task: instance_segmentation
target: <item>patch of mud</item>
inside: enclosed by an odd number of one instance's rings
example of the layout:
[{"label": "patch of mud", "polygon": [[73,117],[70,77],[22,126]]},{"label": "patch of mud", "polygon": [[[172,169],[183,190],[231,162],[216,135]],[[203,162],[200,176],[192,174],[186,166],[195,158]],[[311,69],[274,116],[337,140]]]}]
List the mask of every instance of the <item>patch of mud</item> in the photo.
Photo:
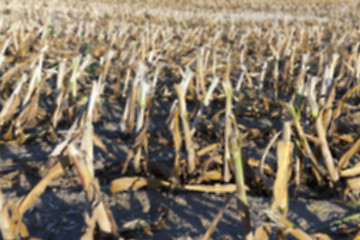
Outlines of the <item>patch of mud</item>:
[{"label": "patch of mud", "polygon": [[[143,189],[141,190],[118,193],[111,195],[105,191],[104,198],[113,213],[119,227],[125,223],[137,219],[152,221],[157,216],[159,207],[166,207],[169,211],[169,216],[163,229],[157,232],[147,233],[137,232],[131,233],[126,236],[138,239],[200,239],[203,235],[220,209],[224,206],[226,195],[220,194],[209,194],[193,192],[172,192],[168,190],[152,189]],[[58,180],[47,189],[40,199],[24,216],[24,221],[32,236],[44,239],[78,239],[85,227],[84,214],[87,206],[85,196],[77,179],[72,180]],[[302,229],[308,231],[314,228],[318,228],[329,222],[340,219],[354,213],[355,209],[338,204],[332,200],[317,200],[300,198],[290,200],[290,209],[288,216],[291,221]],[[212,236],[213,239],[243,239],[242,225],[236,210],[236,199],[233,198],[229,207],[224,214]],[[253,230],[267,219],[263,211],[269,208],[271,199],[267,197],[249,196],[249,203],[251,211],[251,218]],[[17,201],[21,195],[17,194],[18,188],[9,188],[4,191],[8,197]]]},{"label": "patch of mud", "polygon": [[[140,239],[201,239],[217,213],[223,206],[227,196],[223,194],[209,194],[194,192],[172,191],[168,189],[144,189],[113,194],[109,193],[109,182],[112,177],[119,177],[119,173],[107,176],[106,166],[117,166],[124,161],[131,145],[120,133],[118,128],[122,112],[122,102],[118,100],[107,100],[102,109],[101,117],[95,125],[95,132],[100,137],[107,147],[109,152],[114,155],[116,159],[110,158],[99,149],[95,148],[95,165],[104,195],[105,200],[114,215],[118,228],[127,222],[137,219],[152,221],[157,217],[159,208],[164,207],[169,210],[169,216],[163,229],[159,231],[147,233],[139,232],[129,233],[125,236]],[[32,236],[44,239],[79,239],[85,228],[84,214],[87,209],[87,202],[79,180],[73,170],[69,170],[64,177],[51,183],[39,200],[24,216],[24,221]],[[0,161],[0,186],[8,199],[17,201],[28,193],[41,179],[53,163],[47,157],[61,139],[61,133],[55,142],[49,142],[42,140],[36,140],[21,146],[8,144],[0,146],[1,150]],[[302,229],[308,232],[312,229],[321,227],[333,221],[355,213],[356,209],[338,204],[332,198],[320,200],[313,198],[317,193],[311,194],[311,188],[301,193],[295,192],[291,196],[288,217],[291,221]],[[236,201],[234,197],[229,207],[224,214],[212,236],[213,239],[243,239],[241,221],[236,210]],[[271,199],[265,196],[255,196],[249,195],[249,202],[253,229],[262,224],[266,219],[264,211],[270,207]],[[149,156],[150,160],[164,163],[171,167],[174,156],[174,148],[153,143],[149,147]],[[171,106],[169,102],[163,104],[155,101],[149,132],[158,132],[162,130],[168,112]],[[281,121],[276,119],[266,120],[247,118],[242,118],[240,123],[248,128],[257,128],[263,131],[268,131],[281,128]],[[244,151],[247,155],[259,159],[266,144],[264,140],[258,139],[254,141],[247,141]],[[276,158],[272,150],[267,158],[267,162],[275,162]]]}]

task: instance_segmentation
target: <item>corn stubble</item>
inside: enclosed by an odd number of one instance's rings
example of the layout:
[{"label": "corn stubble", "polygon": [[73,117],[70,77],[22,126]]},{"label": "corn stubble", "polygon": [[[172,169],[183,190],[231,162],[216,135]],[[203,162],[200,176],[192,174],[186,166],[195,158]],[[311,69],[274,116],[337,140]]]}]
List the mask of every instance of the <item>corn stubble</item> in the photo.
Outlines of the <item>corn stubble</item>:
[{"label": "corn stubble", "polygon": [[[289,0],[287,4],[275,0],[265,6],[262,1],[186,1],[181,2],[152,0],[145,3],[134,1],[37,1],[31,4],[18,0],[0,3],[3,16],[0,20],[0,143],[25,145],[30,141],[56,139],[56,145],[49,157],[54,163],[40,181],[16,203],[7,199],[0,188],[0,229],[3,239],[32,238],[23,220],[24,214],[34,205],[50,184],[73,168],[86,194],[88,210],[84,215],[87,226],[81,239],[121,238],[122,232],[140,228],[144,232],[161,230],[168,216],[168,209],[161,209],[162,215],[154,224],[141,220],[118,226],[103,197],[101,181],[95,174],[94,146],[100,148],[107,157],[113,159],[111,168],[115,175],[108,179],[112,193],[149,187],[176,190],[231,194],[204,235],[204,239],[209,239],[233,198],[236,198],[244,239],[269,239],[273,233],[280,239],[286,239],[288,234],[298,239],[328,239],[326,234],[310,234],[295,226],[286,216],[291,209],[288,198],[294,194],[288,189],[293,185],[299,188],[315,184],[341,196],[343,201],[359,202],[360,165],[358,161],[360,145],[359,131],[360,119],[360,71],[359,34],[354,26],[360,19],[348,17],[355,1],[320,1],[315,16],[294,19],[284,14],[284,9],[290,13],[309,12],[307,0],[301,2]],[[116,120],[119,126],[117,137],[126,141],[129,148],[125,160],[111,153],[94,130],[94,123],[101,122],[105,98],[124,103],[121,117]],[[271,207],[265,211],[267,218],[256,229],[251,223],[251,204],[247,199],[255,190],[272,195]],[[150,157],[151,145],[174,148],[170,169]],[[150,130],[164,99],[172,106],[167,113],[166,127]],[[268,144],[260,160],[245,154],[248,143],[264,140]],[[242,118],[279,121],[284,124],[282,128],[274,125],[265,130],[253,124],[245,126],[239,123]],[[276,146],[277,162],[270,162],[266,156]],[[161,177],[148,167],[155,162]],[[331,17],[325,8],[334,9]],[[270,12],[280,12],[276,19]],[[59,130],[65,126],[66,130],[62,136]],[[360,232],[352,231],[354,239]],[[226,11],[211,11],[220,7]]]}]

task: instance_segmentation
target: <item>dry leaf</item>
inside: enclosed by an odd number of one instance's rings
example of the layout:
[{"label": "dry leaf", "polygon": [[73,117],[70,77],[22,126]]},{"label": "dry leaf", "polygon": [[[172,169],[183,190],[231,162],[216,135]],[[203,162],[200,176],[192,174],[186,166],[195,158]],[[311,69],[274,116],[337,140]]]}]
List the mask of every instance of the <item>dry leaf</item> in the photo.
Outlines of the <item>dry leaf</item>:
[{"label": "dry leaf", "polygon": [[64,173],[63,167],[61,163],[59,162],[53,167],[52,167],[48,174],[35,186],[19,204],[19,212],[21,216],[32,206],[33,206],[45,190],[51,181],[62,176]]},{"label": "dry leaf", "polygon": [[356,153],[360,151],[360,139],[358,139],[355,144],[353,144],[351,148],[342,156],[338,165],[338,171],[340,171],[348,165],[350,158],[356,154]]}]

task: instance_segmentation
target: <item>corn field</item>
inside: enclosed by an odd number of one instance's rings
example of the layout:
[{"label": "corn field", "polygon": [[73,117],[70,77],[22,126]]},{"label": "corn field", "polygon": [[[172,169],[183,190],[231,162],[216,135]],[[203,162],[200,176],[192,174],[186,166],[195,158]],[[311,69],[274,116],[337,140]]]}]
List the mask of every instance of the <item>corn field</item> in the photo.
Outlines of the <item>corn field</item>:
[{"label": "corn field", "polygon": [[[269,0],[198,0],[194,1],[64,0],[16,0],[0,2],[0,231],[3,239],[201,239],[327,239],[360,239],[360,1],[354,0]],[[187,218],[175,220],[172,204],[178,204],[183,196],[220,200],[210,206],[211,212],[201,223],[200,232],[187,232],[180,224],[196,224],[190,219],[198,210],[186,202],[183,209],[190,209]],[[316,207],[325,212],[327,203],[334,203],[344,209],[343,215],[303,219],[304,228],[294,215],[295,205],[303,201],[303,209],[313,209],[317,200],[325,201],[325,205]],[[149,194],[149,209],[139,218],[131,204],[135,201],[131,196]],[[151,194],[166,194],[166,201],[154,210]],[[261,209],[254,205],[254,199],[263,199],[268,202]],[[120,216],[121,204],[130,204],[125,218]],[[232,233],[220,227],[227,221],[235,229]],[[230,209],[234,210],[235,218],[227,219]],[[34,220],[43,228],[32,228]],[[126,196],[127,200],[119,201],[119,196]]]}]

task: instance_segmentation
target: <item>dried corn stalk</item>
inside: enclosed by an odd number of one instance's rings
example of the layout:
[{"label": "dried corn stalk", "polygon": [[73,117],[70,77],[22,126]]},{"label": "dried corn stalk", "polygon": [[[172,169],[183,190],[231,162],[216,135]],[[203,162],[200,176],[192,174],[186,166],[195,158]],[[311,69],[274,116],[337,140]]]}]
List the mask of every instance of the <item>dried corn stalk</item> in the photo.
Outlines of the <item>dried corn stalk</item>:
[{"label": "dried corn stalk", "polygon": [[189,119],[189,115],[187,111],[185,97],[187,90],[189,84],[191,80],[193,75],[191,71],[187,70],[184,78],[181,83],[175,86],[175,89],[178,97],[180,112],[180,116],[182,124],[187,154],[187,170],[190,174],[194,172],[195,171],[196,163],[196,157],[192,139],[192,135],[190,130]]},{"label": "dried corn stalk", "polygon": [[277,147],[277,166],[276,177],[274,185],[273,194],[273,202],[271,208],[274,209],[279,210],[282,214],[286,216],[288,209],[288,183],[290,179],[291,172],[292,156],[294,145],[290,140],[291,134],[290,122],[285,122],[284,125],[283,136],[283,140],[279,141]]},{"label": "dried corn stalk", "polygon": [[253,239],[253,234],[251,229],[250,216],[250,210],[247,199],[246,192],[245,179],[244,164],[242,158],[241,152],[242,144],[242,140],[240,135],[237,129],[235,129],[235,134],[231,138],[231,149],[232,157],[234,162],[235,170],[235,178],[236,186],[238,201],[238,212],[243,222],[243,226],[245,235],[245,239],[249,240]]},{"label": "dried corn stalk", "polygon": [[230,118],[232,114],[232,89],[229,80],[228,80],[224,83],[223,84],[224,90],[226,94],[226,99],[225,120],[225,126],[224,137],[225,141],[224,146],[224,181],[229,183],[230,179],[230,170],[229,166],[231,149],[230,144],[230,136],[232,131],[231,124],[231,120]]},{"label": "dried corn stalk", "polygon": [[326,133],[326,129],[324,128],[323,121],[323,115],[324,111],[319,112],[319,108],[316,100],[315,87],[317,80],[316,78],[312,78],[310,84],[310,89],[309,89],[307,98],[311,109],[311,116],[316,119],[315,120],[315,126],[317,134],[321,143],[320,147],[328,173],[330,177],[331,181],[336,182],[338,181],[339,177],[337,170],[336,172],[335,164],[334,160],[329,148]]}]

